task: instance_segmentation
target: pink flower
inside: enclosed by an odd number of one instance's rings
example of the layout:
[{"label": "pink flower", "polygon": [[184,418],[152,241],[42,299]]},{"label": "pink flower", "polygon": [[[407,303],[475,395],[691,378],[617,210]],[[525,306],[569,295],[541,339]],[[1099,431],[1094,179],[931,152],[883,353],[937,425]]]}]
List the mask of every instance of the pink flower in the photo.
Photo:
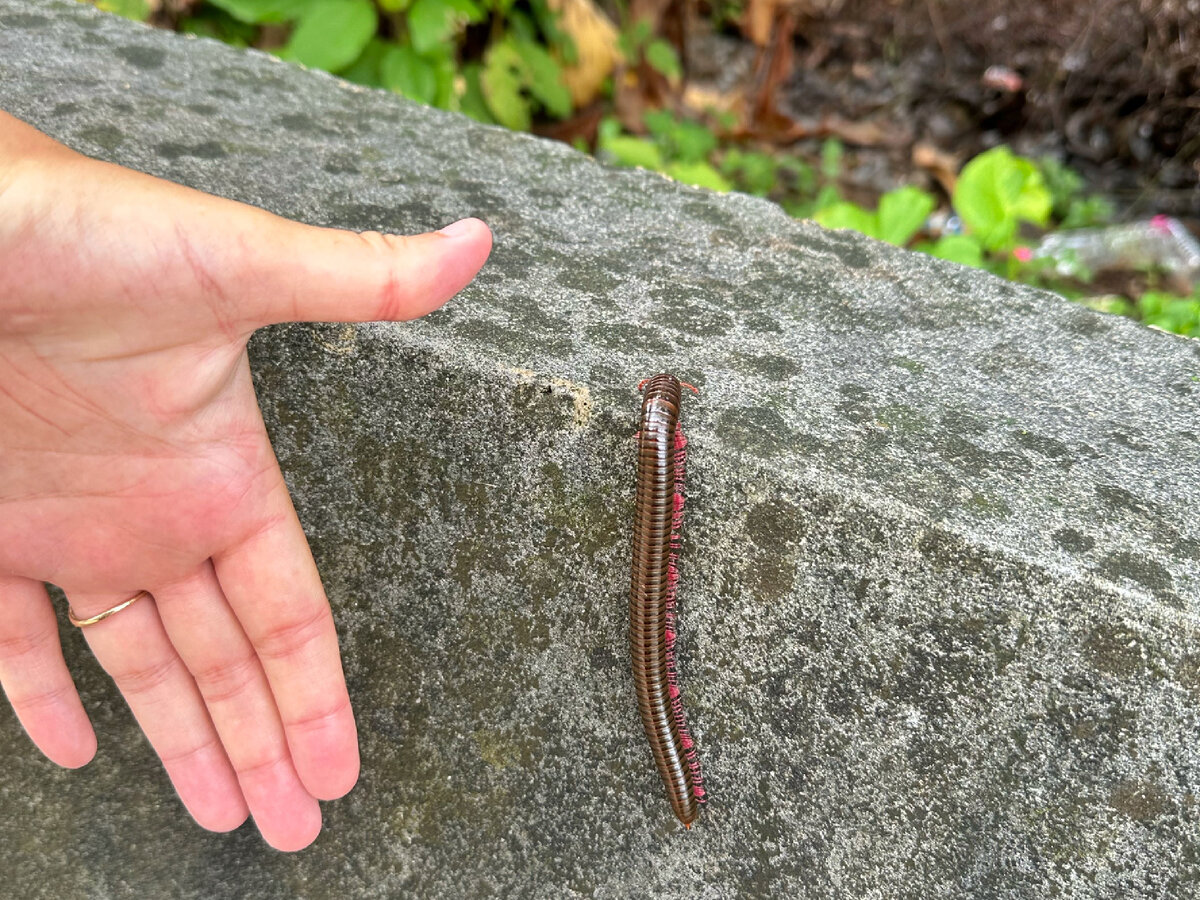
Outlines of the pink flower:
[{"label": "pink flower", "polygon": [[1032,251],[1029,247],[1021,246],[1017,246],[1012,252],[1013,255],[1019,262],[1026,263],[1030,262],[1033,257]]},{"label": "pink flower", "polygon": [[1160,214],[1156,214],[1150,221],[1151,228],[1162,234],[1170,234],[1171,231],[1169,219],[1166,215]]}]

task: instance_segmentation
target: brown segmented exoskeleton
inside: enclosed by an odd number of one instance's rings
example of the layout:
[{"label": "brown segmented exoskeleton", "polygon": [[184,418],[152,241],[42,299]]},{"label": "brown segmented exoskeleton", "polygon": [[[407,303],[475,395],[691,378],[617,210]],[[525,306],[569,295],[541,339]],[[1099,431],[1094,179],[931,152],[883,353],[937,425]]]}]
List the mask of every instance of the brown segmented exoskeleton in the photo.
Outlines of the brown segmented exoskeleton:
[{"label": "brown segmented exoskeleton", "polygon": [[677,561],[684,500],[683,487],[686,440],[679,426],[682,387],[697,390],[669,374],[660,374],[639,384],[643,392],[640,428],[637,439],[637,470],[630,608],[630,637],[633,675],[640,713],[651,748],[675,815],[689,829],[706,797],[697,752],[689,731],[681,700],[675,654]]}]

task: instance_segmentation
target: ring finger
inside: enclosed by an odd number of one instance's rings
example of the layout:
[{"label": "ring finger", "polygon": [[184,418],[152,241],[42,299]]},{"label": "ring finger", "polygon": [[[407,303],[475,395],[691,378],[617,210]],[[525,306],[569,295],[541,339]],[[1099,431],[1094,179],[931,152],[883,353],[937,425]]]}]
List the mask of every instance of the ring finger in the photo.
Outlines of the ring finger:
[{"label": "ring finger", "polygon": [[160,616],[171,641],[192,675],[227,753],[253,817],[265,840],[279,850],[298,850],[308,845],[320,832],[321,814],[318,802],[308,792],[297,774],[277,706],[258,656],[223,593],[210,562],[191,577],[156,591]]},{"label": "ring finger", "polygon": [[[82,631],[97,660],[115,681],[144,733],[163,764],[183,804],[201,826],[214,831],[228,831],[243,823],[248,812],[238,782],[194,681],[166,634],[153,597],[147,596],[107,618],[84,626]],[[69,597],[74,616],[85,621],[131,597],[133,592],[122,596],[72,593]]]}]

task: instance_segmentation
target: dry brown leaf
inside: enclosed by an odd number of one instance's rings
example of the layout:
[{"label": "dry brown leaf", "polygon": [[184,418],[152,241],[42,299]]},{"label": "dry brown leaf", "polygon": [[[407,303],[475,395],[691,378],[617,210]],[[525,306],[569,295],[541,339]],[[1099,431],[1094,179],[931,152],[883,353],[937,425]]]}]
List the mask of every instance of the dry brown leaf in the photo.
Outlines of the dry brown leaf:
[{"label": "dry brown leaf", "polygon": [[741,24],[742,31],[753,43],[760,47],[766,47],[770,41],[772,28],[775,18],[776,10],[780,7],[787,4],[787,0],[748,0],[744,9]]},{"label": "dry brown leaf", "polygon": [[904,128],[867,119],[859,120],[846,119],[833,115],[826,115],[821,117],[819,129],[823,136],[836,137],[845,143],[857,146],[869,147],[884,146],[902,146],[911,140],[911,134]]},{"label": "dry brown leaf", "polygon": [[720,114],[733,114],[739,122],[745,117],[745,99],[742,90],[723,91],[689,81],[685,87],[681,99],[682,106],[687,110],[697,115]]},{"label": "dry brown leaf", "polygon": [[956,182],[957,174],[960,167],[960,161],[957,155],[942,150],[927,142],[919,142],[913,146],[912,155],[912,161],[915,166],[929,171],[943,189],[947,196],[952,196]]},{"label": "dry brown leaf", "polygon": [[619,32],[609,18],[590,0],[547,0],[549,8],[559,14],[559,27],[571,37],[577,51],[577,59],[574,65],[563,67],[563,78],[576,109],[584,107],[596,98],[605,80],[612,72],[620,56],[618,46]]}]

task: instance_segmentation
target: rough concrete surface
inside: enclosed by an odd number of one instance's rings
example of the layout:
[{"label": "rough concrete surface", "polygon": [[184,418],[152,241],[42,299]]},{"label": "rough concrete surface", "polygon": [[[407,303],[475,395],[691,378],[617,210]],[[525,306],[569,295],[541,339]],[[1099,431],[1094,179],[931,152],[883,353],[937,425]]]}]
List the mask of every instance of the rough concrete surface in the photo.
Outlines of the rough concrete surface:
[{"label": "rough concrete surface", "polygon": [[[1193,897],[1200,888],[1200,712],[1200,345],[927,257],[797,222],[755,198],[709,195],[642,172],[610,171],[563,146],[486,127],[248,52],[141,28],[67,0],[0,0],[0,105],[81,151],[311,222],[362,229],[423,231],[475,213],[498,235],[492,261],[459,300],[409,325],[287,326],[260,333],[251,348],[264,412],[333,603],[362,737],[363,779],[347,798],[325,805],[326,829],[312,849],[293,856],[269,851],[249,825],[231,835],[204,834],[186,816],[120,699],[68,627],[63,639],[102,746],[82,772],[59,772],[28,744],[7,707],[0,714],[0,870],[13,897],[688,897],[914,898]],[[670,370],[701,388],[684,409],[691,449],[681,588],[683,682],[713,801],[690,833],[672,819],[637,720],[625,649],[636,383]]]}]

